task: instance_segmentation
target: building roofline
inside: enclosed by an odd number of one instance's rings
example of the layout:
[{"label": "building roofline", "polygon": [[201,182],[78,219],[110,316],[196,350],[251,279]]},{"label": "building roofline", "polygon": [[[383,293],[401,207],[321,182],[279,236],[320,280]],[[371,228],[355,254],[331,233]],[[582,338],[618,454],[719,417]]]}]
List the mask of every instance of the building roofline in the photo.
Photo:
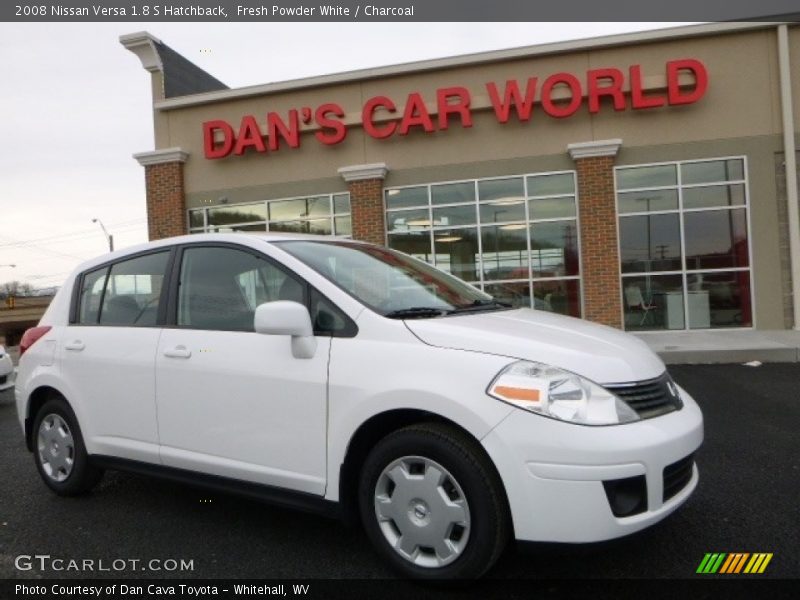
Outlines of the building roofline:
[{"label": "building roofline", "polygon": [[426,72],[450,68],[578,51],[705,36],[713,34],[728,34],[776,27],[785,22],[716,22],[637,32],[611,35],[467,54],[357,70],[217,91],[178,97],[156,102],[153,107],[158,110],[168,110],[277,93],[367,80],[391,76]]}]

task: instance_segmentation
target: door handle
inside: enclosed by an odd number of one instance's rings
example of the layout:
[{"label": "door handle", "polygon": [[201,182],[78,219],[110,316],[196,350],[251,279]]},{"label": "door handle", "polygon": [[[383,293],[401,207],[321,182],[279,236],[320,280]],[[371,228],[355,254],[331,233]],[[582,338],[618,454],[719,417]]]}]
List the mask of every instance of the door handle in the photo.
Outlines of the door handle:
[{"label": "door handle", "polygon": [[190,358],[192,354],[191,351],[184,346],[180,345],[173,348],[165,350],[162,354],[166,357],[173,358]]},{"label": "door handle", "polygon": [[85,344],[80,340],[75,340],[65,344],[64,349],[74,351],[81,351],[85,349]]}]

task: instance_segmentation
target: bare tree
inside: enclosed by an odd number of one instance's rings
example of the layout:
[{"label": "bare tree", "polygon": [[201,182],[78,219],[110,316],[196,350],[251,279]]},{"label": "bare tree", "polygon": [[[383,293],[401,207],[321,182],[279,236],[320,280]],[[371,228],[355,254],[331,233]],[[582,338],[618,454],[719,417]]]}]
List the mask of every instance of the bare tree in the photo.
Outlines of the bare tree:
[{"label": "bare tree", "polygon": [[33,295],[34,290],[31,284],[17,281],[11,281],[0,284],[0,298],[6,298],[10,296],[19,297],[29,296]]}]

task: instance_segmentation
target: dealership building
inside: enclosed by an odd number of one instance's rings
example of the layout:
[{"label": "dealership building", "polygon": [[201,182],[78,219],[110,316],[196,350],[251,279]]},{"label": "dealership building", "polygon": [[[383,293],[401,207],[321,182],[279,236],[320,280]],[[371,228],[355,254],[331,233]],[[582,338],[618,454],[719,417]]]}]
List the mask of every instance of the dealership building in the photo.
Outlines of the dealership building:
[{"label": "dealership building", "polygon": [[789,23],[716,23],[481,53],[231,89],[146,32],[122,36],[119,41],[142,61],[152,88],[155,149],[134,155],[145,170],[149,234],[152,239],[203,231],[304,232],[344,236],[386,245],[423,259],[510,303],[580,317],[631,331],[735,329],[781,330],[797,327],[800,316],[800,226],[798,222],[795,114],[800,118],[800,29]]}]

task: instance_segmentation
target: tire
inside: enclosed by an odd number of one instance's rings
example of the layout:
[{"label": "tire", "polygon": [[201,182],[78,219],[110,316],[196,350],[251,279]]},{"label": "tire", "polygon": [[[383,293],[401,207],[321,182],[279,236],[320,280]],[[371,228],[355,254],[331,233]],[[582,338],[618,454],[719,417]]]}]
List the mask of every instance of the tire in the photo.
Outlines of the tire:
[{"label": "tire", "polygon": [[474,579],[481,576],[492,567],[507,544],[510,533],[508,510],[501,482],[488,458],[475,440],[453,427],[436,423],[423,423],[400,429],[383,438],[368,454],[362,469],[359,491],[359,507],[363,525],[372,543],[394,568],[407,577],[426,580]]},{"label": "tire", "polygon": [[64,496],[73,496],[88,492],[99,482],[103,474],[102,470],[90,464],[77,420],[70,406],[62,397],[56,396],[47,401],[37,413],[32,432],[33,451],[37,469],[45,484],[56,494]]}]

